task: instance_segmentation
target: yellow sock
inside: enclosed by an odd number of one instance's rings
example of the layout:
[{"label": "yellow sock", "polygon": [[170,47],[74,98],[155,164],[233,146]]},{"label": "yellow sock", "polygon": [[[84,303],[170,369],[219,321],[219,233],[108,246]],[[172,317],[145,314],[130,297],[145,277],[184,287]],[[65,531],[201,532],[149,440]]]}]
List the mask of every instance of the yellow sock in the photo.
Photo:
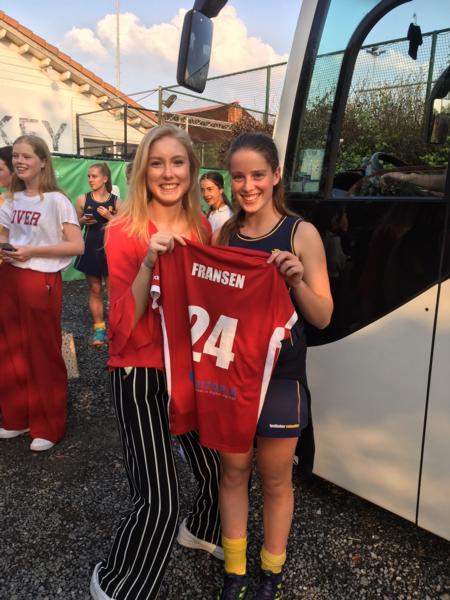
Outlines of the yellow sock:
[{"label": "yellow sock", "polygon": [[105,329],[106,327],[106,325],[104,321],[100,322],[94,323],[94,329]]},{"label": "yellow sock", "polygon": [[281,573],[284,564],[286,560],[286,552],[279,555],[272,554],[263,546],[260,553],[261,561],[261,569],[265,571],[269,571],[275,574]]},{"label": "yellow sock", "polygon": [[233,539],[222,536],[222,544],[224,552],[225,572],[228,573],[232,573],[238,575],[244,575],[246,572],[246,560],[247,538]]}]

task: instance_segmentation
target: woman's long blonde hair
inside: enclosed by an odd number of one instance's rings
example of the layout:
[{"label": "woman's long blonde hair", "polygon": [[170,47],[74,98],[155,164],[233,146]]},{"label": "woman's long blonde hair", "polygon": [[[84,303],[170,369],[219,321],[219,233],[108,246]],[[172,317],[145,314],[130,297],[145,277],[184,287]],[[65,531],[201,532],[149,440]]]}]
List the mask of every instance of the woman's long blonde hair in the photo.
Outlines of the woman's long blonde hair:
[{"label": "woman's long blonde hair", "polygon": [[[67,196],[67,194],[58,186],[55,172],[52,163],[49,149],[45,141],[37,135],[22,135],[16,139],[13,144],[13,151],[16,144],[21,143],[25,143],[31,146],[34,152],[40,160],[44,161],[44,165],[40,172],[39,183],[39,194],[42,198],[44,193],[57,191]],[[14,171],[13,173],[7,197],[11,198],[14,193],[18,191],[23,191],[27,188],[25,184]]]},{"label": "woman's long blonde hair", "polygon": [[150,149],[153,143],[165,137],[173,137],[181,143],[187,152],[189,162],[190,182],[189,188],[182,200],[182,206],[185,212],[191,230],[196,233],[199,241],[206,241],[208,233],[204,224],[201,219],[201,215],[199,199],[200,194],[198,182],[199,166],[199,161],[194,151],[191,139],[184,130],[169,124],[155,127],[148,132],[140,142],[134,159],[127,197],[123,204],[118,217],[109,222],[109,226],[127,223],[126,228],[130,237],[134,235],[148,243],[150,235],[148,226],[149,222],[148,205],[152,198],[147,186],[147,172]]}]

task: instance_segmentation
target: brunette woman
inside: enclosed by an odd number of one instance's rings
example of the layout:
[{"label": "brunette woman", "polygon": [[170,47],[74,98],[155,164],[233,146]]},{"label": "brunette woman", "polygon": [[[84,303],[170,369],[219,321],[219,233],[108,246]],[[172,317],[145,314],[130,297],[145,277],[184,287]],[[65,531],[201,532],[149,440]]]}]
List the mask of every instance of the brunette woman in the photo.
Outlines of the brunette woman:
[{"label": "brunette woman", "polygon": [[[313,225],[289,213],[285,206],[277,149],[271,138],[261,133],[245,133],[235,139],[230,147],[228,159],[233,195],[240,209],[215,235],[216,243],[269,252],[268,262],[274,264],[286,282],[300,318],[291,333],[290,339],[284,341],[269,386],[257,427],[257,466],[261,476],[264,499],[263,509],[264,541],[261,551],[261,578],[254,597],[259,600],[277,600],[282,598],[282,568],[286,559],[286,549],[293,511],[292,466],[298,438],[308,421],[309,396],[305,369],[306,345],[303,333],[303,318],[318,328],[325,328],[330,321],[333,305],[329,286],[324,249],[319,234]],[[248,515],[248,482],[252,466],[253,448],[249,448],[248,452],[241,454],[221,453],[222,472],[220,490],[220,504],[225,560],[224,586],[219,598],[223,600],[240,600],[247,596],[248,582],[246,570],[247,523]],[[256,297],[253,310],[257,310],[258,302]]]},{"label": "brunette woman", "polygon": [[200,176],[200,185],[203,198],[207,203],[210,209],[207,216],[213,232],[221,227],[233,214],[230,203],[224,191],[224,180],[221,174],[215,171],[210,171]]}]

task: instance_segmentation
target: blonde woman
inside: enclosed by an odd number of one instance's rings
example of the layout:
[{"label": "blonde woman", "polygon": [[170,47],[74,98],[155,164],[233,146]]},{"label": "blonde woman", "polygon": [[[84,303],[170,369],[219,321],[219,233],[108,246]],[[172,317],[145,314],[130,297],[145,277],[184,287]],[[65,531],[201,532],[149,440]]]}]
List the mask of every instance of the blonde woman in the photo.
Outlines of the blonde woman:
[{"label": "blonde woman", "polygon": [[61,324],[62,286],[61,271],[68,267],[73,256],[83,254],[84,246],[76,213],[70,201],[57,185],[48,148],[42,139],[32,134],[17,138],[13,146],[12,161],[14,169],[9,191],[0,210],[0,224],[5,228],[0,234],[0,241],[10,245],[1,249],[0,278],[2,282],[2,308],[0,315],[0,394],[3,422],[0,431],[0,439],[12,438],[29,431],[32,439],[30,450],[45,451],[61,440],[65,431],[67,407],[67,373],[61,353]]},{"label": "blonde woman", "polygon": [[[149,306],[149,294],[152,272],[159,255],[171,251],[176,243],[184,244],[184,238],[209,243],[210,229],[206,220],[201,214],[198,202],[198,162],[188,135],[182,130],[168,124],[151,130],[140,143],[135,159],[127,198],[118,217],[111,221],[106,230],[106,252],[108,264],[110,302],[109,325],[109,364],[113,393],[133,507],[120,523],[108,559],[96,566],[91,581],[91,595],[96,600],[151,600],[157,598],[178,526],[179,500],[178,482],[170,436],[167,406],[168,400],[163,360],[163,340],[159,314]],[[199,445],[197,433],[188,433],[178,438],[200,486],[193,509],[180,528],[178,540],[182,545],[205,550],[221,559],[218,501],[219,463],[217,453]]]}]

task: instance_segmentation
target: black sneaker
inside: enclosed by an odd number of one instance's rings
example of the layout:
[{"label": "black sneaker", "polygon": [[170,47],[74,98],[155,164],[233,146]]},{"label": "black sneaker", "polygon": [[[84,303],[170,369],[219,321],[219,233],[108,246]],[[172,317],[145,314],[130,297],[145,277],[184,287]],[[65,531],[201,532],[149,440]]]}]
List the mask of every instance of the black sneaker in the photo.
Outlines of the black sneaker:
[{"label": "black sneaker", "polygon": [[220,594],[218,595],[217,600],[242,600],[247,597],[248,581],[247,575],[240,575],[224,573],[224,582],[222,590]]},{"label": "black sneaker", "polygon": [[276,574],[269,571],[261,571],[260,583],[255,596],[255,600],[280,600],[283,598],[282,585],[282,573]]}]

